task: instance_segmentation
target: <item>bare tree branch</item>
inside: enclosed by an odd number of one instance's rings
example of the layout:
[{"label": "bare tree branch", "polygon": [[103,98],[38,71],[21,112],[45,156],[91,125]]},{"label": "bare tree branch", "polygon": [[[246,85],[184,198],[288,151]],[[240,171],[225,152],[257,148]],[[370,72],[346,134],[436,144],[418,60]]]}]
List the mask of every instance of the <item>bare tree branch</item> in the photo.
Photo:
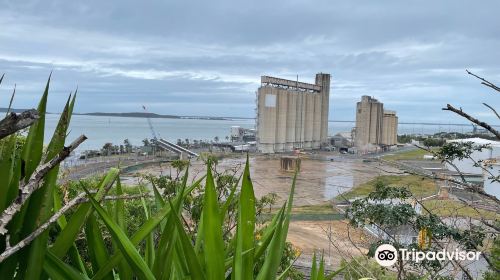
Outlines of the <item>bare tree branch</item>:
[{"label": "bare tree branch", "polygon": [[487,107],[491,110],[493,111],[493,112],[497,117],[498,118],[500,119],[500,115],[498,114],[494,108],[489,105],[485,103],[482,104]]},{"label": "bare tree branch", "polygon": [[46,163],[37,167],[29,179],[26,183],[22,182],[19,187],[19,195],[9,207],[4,210],[0,216],[0,234],[3,235],[7,233],[6,226],[12,219],[16,213],[20,210],[22,206],[35,190],[39,188],[41,182],[45,175],[67,157],[83,142],[88,138],[84,135],[81,135],[72,143],[68,146],[63,148],[61,152],[56,156]]},{"label": "bare tree branch", "polygon": [[[81,193],[65,205],[38,228],[22,240],[12,247],[7,240],[6,250],[0,255],[0,263],[21,249],[25,247],[30,244],[33,240],[49,228],[50,225],[54,223],[71,208],[82,203],[88,202],[90,200],[86,197],[86,193]],[[115,200],[132,199],[136,199],[146,197],[150,197],[150,194],[138,194],[134,195],[107,196],[102,199],[104,200]]]},{"label": "bare tree branch", "polygon": [[0,121],[0,140],[14,133],[31,125],[39,118],[39,114],[35,109],[31,109],[26,111],[19,114],[13,113],[8,114],[4,119]]},{"label": "bare tree branch", "polygon": [[468,74],[473,76],[477,78],[483,82],[480,83],[491,88],[499,92],[500,92],[500,87],[499,87],[485,79],[473,73],[466,69],[466,71]]},{"label": "bare tree branch", "polygon": [[447,107],[442,109],[443,110],[448,110],[453,112],[461,116],[478,125],[486,129],[492,133],[498,138],[496,139],[500,139],[500,132],[499,132],[491,126],[488,124],[477,119],[462,111],[462,109],[458,109],[447,103]]}]

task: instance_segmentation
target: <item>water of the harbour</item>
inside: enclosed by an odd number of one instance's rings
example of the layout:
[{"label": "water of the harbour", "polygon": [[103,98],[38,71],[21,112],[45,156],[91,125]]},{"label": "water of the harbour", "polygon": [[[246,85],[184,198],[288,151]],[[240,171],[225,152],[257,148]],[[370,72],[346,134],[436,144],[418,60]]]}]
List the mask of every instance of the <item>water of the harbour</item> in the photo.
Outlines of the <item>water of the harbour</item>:
[{"label": "water of the harbour", "polygon": [[[74,115],[71,120],[70,131],[67,142],[71,141],[81,134],[85,134],[89,139],[80,146],[80,150],[100,149],[107,141],[117,145],[123,144],[124,139],[129,139],[133,145],[142,145],[142,140],[146,138],[153,138],[146,118],[113,117]],[[175,142],[179,139],[189,139],[189,141],[198,140],[210,141],[217,137],[221,141],[225,141],[226,137],[230,135],[230,130],[231,126],[240,126],[246,128],[254,128],[256,120],[250,119],[218,120],[186,119],[150,119],[159,138],[160,137]],[[469,126],[449,125],[398,124],[398,134],[431,134],[442,131],[447,132],[469,132],[473,128]],[[333,135],[339,132],[346,132],[351,130],[354,125],[353,122],[334,122],[329,122],[329,135]],[[45,141],[49,141],[59,118],[59,114],[50,114],[46,116],[46,130]]]}]

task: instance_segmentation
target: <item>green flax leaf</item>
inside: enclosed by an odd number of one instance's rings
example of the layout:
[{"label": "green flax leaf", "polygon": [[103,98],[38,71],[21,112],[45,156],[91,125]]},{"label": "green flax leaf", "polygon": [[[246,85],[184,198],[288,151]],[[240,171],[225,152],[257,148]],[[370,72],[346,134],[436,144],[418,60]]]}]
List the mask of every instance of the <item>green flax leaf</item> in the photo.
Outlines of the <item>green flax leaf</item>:
[{"label": "green flax leaf", "polygon": [[89,193],[88,197],[92,206],[97,213],[101,218],[105,224],[109,231],[113,239],[129,264],[133,269],[135,274],[141,279],[150,279],[154,280],[155,278],[145,262],[133,244],[123,231],[118,224],[116,224],[106,211],[99,204]]},{"label": "green flax leaf", "polygon": [[243,176],[239,202],[238,205],[237,228],[236,233],[236,247],[233,267],[233,271],[235,279],[253,279],[253,254],[249,254],[243,255],[243,252],[250,250],[254,248],[255,215],[255,197],[252,182],[250,176],[248,154]]},{"label": "green flax leaf", "polygon": [[225,274],[224,263],[224,246],[222,232],[222,224],[220,218],[219,206],[210,164],[207,164],[207,175],[204,198],[204,205],[202,213],[203,219],[204,249],[205,259],[206,275],[207,279],[216,280],[224,279]]}]

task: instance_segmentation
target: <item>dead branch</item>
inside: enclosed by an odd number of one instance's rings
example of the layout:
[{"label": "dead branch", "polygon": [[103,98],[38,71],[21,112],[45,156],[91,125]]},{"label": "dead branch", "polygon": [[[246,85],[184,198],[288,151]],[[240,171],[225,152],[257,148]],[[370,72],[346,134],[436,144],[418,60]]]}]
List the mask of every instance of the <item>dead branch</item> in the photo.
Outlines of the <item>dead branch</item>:
[{"label": "dead branch", "polygon": [[500,119],[500,116],[494,108],[489,105],[485,103],[483,103],[483,105],[489,108],[497,117],[498,118]]},{"label": "dead branch", "polygon": [[4,236],[7,232],[6,226],[12,219],[16,213],[20,210],[22,206],[35,190],[39,188],[41,182],[45,175],[62,161],[69,156],[71,152],[75,150],[79,145],[87,139],[86,135],[81,135],[72,143],[68,146],[63,148],[61,152],[56,156],[46,163],[37,167],[27,182],[22,182],[19,187],[19,195],[9,207],[4,210],[0,216],[0,234]]},{"label": "dead branch", "polygon": [[499,132],[490,125],[477,119],[462,111],[462,109],[458,109],[447,103],[447,107],[442,109],[443,110],[448,110],[453,112],[461,116],[478,125],[486,129],[492,133],[498,138],[496,139],[500,139],[500,132]]},{"label": "dead branch", "polygon": [[500,87],[499,87],[485,79],[473,73],[466,69],[467,74],[471,75],[477,78],[483,82],[480,83],[491,88],[499,92],[500,92]]},{"label": "dead branch", "polygon": [[[54,223],[71,208],[82,203],[88,202],[90,200],[86,197],[86,193],[81,193],[65,205],[38,228],[22,240],[15,245],[11,247],[7,240],[6,250],[0,255],[0,263],[21,249],[28,245],[37,237],[50,227],[50,225]],[[145,197],[150,197],[150,194],[137,194],[135,195],[131,195],[109,196],[104,197],[103,200],[118,200],[133,199],[137,199]]]},{"label": "dead branch", "polygon": [[3,120],[0,121],[0,140],[14,133],[31,125],[39,118],[39,113],[34,109],[33,109],[17,114],[12,112],[6,116]]}]

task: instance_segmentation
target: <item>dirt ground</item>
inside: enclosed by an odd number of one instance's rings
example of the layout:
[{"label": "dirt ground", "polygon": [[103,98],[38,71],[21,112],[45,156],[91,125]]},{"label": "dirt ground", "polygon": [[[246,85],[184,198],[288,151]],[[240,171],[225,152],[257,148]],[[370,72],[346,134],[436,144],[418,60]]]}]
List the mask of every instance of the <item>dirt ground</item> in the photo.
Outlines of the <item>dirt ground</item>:
[{"label": "dirt ground", "polygon": [[325,264],[330,268],[338,268],[342,259],[348,259],[352,256],[359,256],[367,253],[367,249],[369,238],[364,231],[352,227],[348,225],[347,221],[292,221],[289,228],[288,240],[297,248],[301,251],[301,255],[296,264],[307,265],[311,263],[312,255],[315,250],[317,254],[324,253]]}]

